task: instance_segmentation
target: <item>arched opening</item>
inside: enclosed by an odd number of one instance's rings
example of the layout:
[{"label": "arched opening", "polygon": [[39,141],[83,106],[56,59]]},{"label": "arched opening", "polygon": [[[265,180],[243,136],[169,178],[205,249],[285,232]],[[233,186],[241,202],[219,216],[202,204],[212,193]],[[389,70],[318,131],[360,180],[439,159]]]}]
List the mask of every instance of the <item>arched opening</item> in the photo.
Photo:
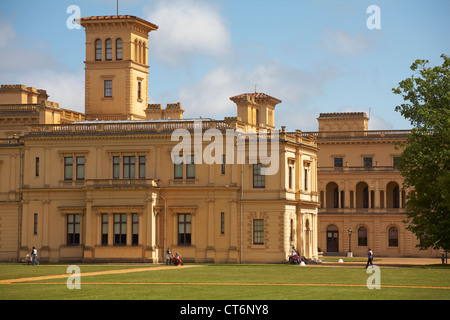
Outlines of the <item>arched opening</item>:
[{"label": "arched opening", "polygon": [[326,189],[326,208],[338,208],[339,206],[339,191],[338,186],[335,182],[331,182],[327,184]]},{"label": "arched opening", "polygon": [[389,182],[386,187],[386,196],[387,208],[400,208],[400,191],[398,183],[394,182]]}]

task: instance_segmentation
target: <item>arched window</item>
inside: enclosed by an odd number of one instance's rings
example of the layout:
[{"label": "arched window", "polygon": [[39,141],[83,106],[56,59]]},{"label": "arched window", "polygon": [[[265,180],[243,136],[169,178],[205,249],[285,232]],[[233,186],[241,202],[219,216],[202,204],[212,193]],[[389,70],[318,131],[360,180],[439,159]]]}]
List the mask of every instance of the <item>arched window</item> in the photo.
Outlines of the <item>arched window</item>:
[{"label": "arched window", "polygon": [[99,39],[98,38],[95,42],[95,60],[97,61],[101,61],[102,59],[102,41]]},{"label": "arched window", "polygon": [[104,58],[108,61],[112,60],[112,41],[111,39],[107,39],[105,43],[106,53],[106,57]]},{"label": "arched window", "polygon": [[358,228],[358,246],[367,246],[367,229],[365,227],[362,227]]},{"label": "arched window", "polygon": [[398,229],[396,227],[393,227],[389,228],[389,247],[398,247]]},{"label": "arched window", "polygon": [[123,42],[121,38],[118,38],[116,41],[116,60],[122,60],[123,58]]}]

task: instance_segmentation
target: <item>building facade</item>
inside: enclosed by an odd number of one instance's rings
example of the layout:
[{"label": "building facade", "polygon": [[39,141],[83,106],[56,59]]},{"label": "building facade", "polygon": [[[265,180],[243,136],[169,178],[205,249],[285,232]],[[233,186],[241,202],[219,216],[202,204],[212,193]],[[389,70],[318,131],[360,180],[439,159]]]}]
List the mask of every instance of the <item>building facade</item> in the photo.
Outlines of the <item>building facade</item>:
[{"label": "building facade", "polygon": [[[70,112],[49,101],[45,91],[18,85],[3,85],[0,92],[0,156],[0,261],[13,261],[25,256],[33,246],[38,249],[40,261],[67,262],[134,261],[156,263],[164,261],[167,247],[180,253],[184,261],[222,263],[278,263],[287,261],[293,245],[308,258],[318,258],[317,214],[319,205],[317,178],[317,143],[314,137],[274,129],[275,106],[282,101],[262,93],[241,94],[230,99],[236,103],[237,116],[223,119],[183,119],[183,109],[180,103],[169,104],[164,109],[158,104],[148,104],[148,33],[159,29],[156,25],[133,16],[104,16],[83,18],[78,22],[86,29],[86,113]],[[181,152],[173,153],[182,144]]]}]

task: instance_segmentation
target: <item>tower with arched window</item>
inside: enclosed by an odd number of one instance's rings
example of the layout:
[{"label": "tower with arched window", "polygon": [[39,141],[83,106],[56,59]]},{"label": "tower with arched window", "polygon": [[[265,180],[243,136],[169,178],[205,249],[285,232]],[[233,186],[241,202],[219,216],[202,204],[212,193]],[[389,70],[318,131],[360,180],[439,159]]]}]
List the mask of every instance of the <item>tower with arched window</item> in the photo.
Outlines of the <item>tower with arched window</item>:
[{"label": "tower with arched window", "polygon": [[137,17],[128,15],[121,15],[117,16],[97,16],[81,18],[78,22],[85,28],[86,36],[85,85],[85,112],[88,120],[106,120],[145,119],[145,111],[148,105],[148,80],[149,76],[148,55],[148,36],[151,31],[157,30],[158,26]]}]

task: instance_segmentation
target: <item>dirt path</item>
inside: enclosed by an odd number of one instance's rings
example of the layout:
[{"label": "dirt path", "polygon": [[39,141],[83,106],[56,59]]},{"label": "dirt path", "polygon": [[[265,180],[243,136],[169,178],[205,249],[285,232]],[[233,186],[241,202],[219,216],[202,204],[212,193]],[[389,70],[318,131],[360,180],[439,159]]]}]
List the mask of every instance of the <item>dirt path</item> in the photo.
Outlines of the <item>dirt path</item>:
[{"label": "dirt path", "polygon": [[[81,276],[85,277],[86,276],[94,276],[108,274],[122,274],[140,272],[151,271],[166,270],[170,269],[175,270],[179,268],[187,268],[198,267],[200,266],[191,265],[190,266],[176,267],[172,266],[154,267],[133,268],[129,269],[108,270],[104,271],[92,272],[81,273]],[[67,278],[74,275],[74,273],[66,273],[68,274],[53,275],[45,276],[29,277],[13,279],[8,279],[0,280],[0,285],[9,284],[15,284],[27,282],[46,280],[53,279],[62,279]]]}]

